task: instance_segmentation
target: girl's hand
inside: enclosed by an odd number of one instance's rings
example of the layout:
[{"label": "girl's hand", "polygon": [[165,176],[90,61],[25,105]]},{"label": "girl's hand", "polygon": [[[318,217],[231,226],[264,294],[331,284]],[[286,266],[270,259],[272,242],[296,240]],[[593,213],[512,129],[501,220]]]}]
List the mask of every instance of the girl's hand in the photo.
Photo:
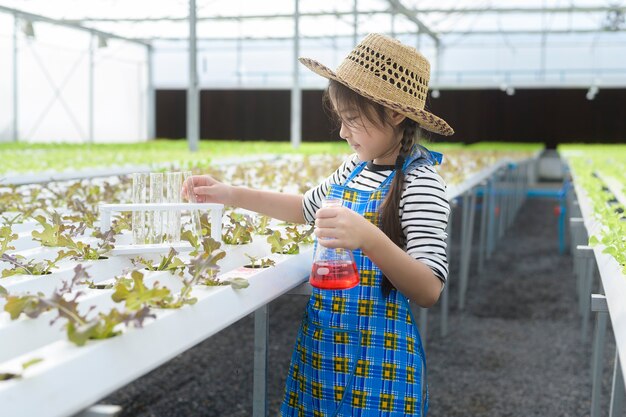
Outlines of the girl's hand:
[{"label": "girl's hand", "polygon": [[182,193],[183,198],[189,200],[189,195],[192,191],[195,194],[196,202],[201,203],[216,203],[228,205],[230,204],[232,193],[232,186],[220,182],[208,175],[200,175],[188,178],[183,184]]},{"label": "girl's hand", "polygon": [[362,216],[346,207],[329,207],[318,209],[316,213],[315,229],[315,233],[318,238],[318,244],[331,248],[343,248],[352,250],[363,247],[372,236],[372,229],[378,228]]}]

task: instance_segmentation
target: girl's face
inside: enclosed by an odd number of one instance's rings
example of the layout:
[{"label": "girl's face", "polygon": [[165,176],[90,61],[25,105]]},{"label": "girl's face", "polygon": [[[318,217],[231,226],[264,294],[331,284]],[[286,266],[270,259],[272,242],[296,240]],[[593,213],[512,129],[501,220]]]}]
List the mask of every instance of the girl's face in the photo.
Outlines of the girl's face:
[{"label": "girl's face", "polygon": [[390,124],[380,122],[374,123],[367,115],[374,116],[374,111],[364,114],[355,108],[344,108],[339,107],[333,102],[335,109],[341,120],[340,137],[347,141],[362,161],[372,161],[376,164],[385,165],[393,165],[399,152],[402,133],[397,127],[405,117],[388,109]]}]

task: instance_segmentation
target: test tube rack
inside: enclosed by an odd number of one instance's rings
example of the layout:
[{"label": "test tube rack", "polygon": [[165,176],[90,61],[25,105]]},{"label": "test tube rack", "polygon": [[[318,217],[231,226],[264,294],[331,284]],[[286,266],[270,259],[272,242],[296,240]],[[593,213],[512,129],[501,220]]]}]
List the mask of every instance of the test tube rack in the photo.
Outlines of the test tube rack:
[{"label": "test tube rack", "polygon": [[[211,237],[220,243],[221,239],[223,204],[209,203],[188,203],[146,203],[124,204],[100,204],[100,227],[103,233],[107,232],[111,229],[112,213],[117,212],[158,211],[164,212],[169,211],[193,211],[210,210],[211,226]],[[168,252],[171,247],[180,252],[187,252],[193,249],[189,242],[183,241],[175,243],[141,244],[117,245],[110,251],[111,255],[133,255],[153,253],[161,253]]]}]

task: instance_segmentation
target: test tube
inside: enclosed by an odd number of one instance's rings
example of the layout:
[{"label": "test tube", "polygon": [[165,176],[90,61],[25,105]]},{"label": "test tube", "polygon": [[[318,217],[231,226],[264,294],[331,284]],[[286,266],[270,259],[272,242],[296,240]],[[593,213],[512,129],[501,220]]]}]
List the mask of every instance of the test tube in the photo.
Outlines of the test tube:
[{"label": "test tube", "polygon": [[[132,244],[145,244],[147,239],[146,212],[142,211],[133,211],[131,224],[132,226]],[[141,204],[146,203],[147,189],[147,185],[149,177],[149,174],[145,173],[132,173],[132,191],[131,202],[134,204]]]},{"label": "test tube", "polygon": [[[163,218],[161,210],[152,210],[148,212],[148,221],[150,229],[149,234],[149,243],[154,244],[159,244],[163,242]],[[163,203],[163,173],[150,173],[149,203],[158,204]]]},{"label": "test tube", "polygon": [[[191,230],[195,233],[199,240],[201,240],[203,236],[199,213],[198,210],[192,209],[194,210],[190,210],[190,215],[193,229]],[[191,182],[192,172],[190,171],[184,171],[184,181],[190,189],[187,190],[187,198],[190,203],[197,203],[196,197],[193,191],[193,187]]]},{"label": "test tube", "polygon": [[[166,174],[166,193],[165,198],[166,203],[181,203],[182,172],[170,172]],[[167,242],[172,243],[180,242],[181,228],[181,210],[169,210],[166,214],[166,236]]]}]

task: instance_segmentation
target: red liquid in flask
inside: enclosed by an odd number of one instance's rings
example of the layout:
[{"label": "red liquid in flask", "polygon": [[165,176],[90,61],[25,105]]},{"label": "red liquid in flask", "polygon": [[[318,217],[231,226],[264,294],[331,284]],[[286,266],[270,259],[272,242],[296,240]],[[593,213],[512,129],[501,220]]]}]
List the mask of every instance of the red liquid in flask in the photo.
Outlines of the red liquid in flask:
[{"label": "red liquid in flask", "polygon": [[322,261],[313,263],[312,269],[309,282],[313,286],[322,289],[330,289],[339,290],[352,288],[359,284],[359,275],[357,269],[356,264],[352,262],[335,262]]}]

